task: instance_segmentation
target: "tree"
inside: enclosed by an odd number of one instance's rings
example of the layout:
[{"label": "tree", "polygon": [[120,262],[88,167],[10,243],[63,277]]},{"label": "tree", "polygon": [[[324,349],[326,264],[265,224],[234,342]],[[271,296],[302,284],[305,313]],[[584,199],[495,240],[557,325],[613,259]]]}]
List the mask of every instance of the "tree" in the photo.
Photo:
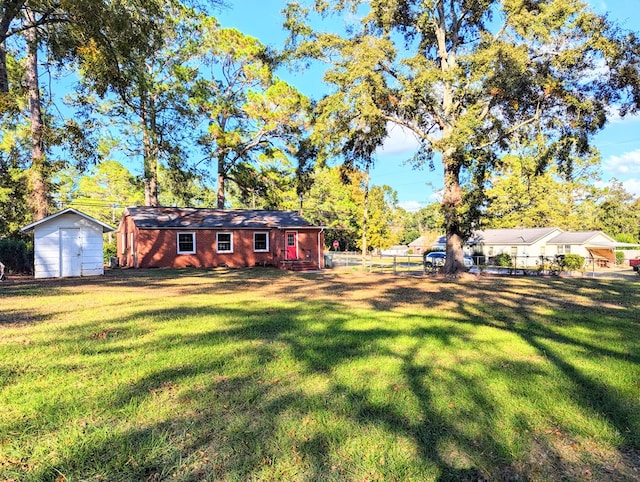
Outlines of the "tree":
[{"label": "tree", "polygon": [[[330,64],[324,80],[336,89],[318,104],[321,119],[339,115],[372,127],[373,141],[380,143],[385,138],[378,133],[390,122],[412,130],[422,144],[414,159],[417,164],[433,164],[437,153],[445,176],[442,203],[447,250],[445,272],[452,276],[464,270],[462,244],[480,220],[485,199],[484,190],[488,178],[515,139],[541,131],[548,139],[548,151],[539,158],[539,172],[555,160],[561,172],[570,172],[573,160],[590,154],[589,138],[605,124],[608,107],[619,102],[623,114],[640,104],[640,90],[637,61],[640,50],[635,35],[624,36],[604,17],[593,14],[583,2],[560,0],[451,1],[437,0],[343,0],[336,3],[318,2],[308,9],[295,2],[287,7],[285,25],[291,32],[290,47],[298,57],[318,59]],[[309,15],[314,12],[324,16],[347,11],[355,15],[345,32],[318,32],[310,28]],[[335,129],[334,137],[349,138],[355,122],[326,122],[320,127]]]},{"label": "tree", "polygon": [[382,250],[391,246],[399,241],[398,237],[392,232],[391,226],[395,217],[397,205],[397,193],[390,187],[385,185],[383,186],[372,186],[369,192],[368,214],[367,225],[367,247],[370,249]]},{"label": "tree", "polygon": [[245,175],[261,163],[287,162],[296,149],[297,139],[301,137],[306,121],[307,99],[292,86],[274,76],[275,61],[267,48],[254,38],[245,35],[234,29],[225,29],[212,26],[207,32],[202,48],[206,52],[207,64],[211,69],[211,81],[201,80],[199,86],[198,111],[208,116],[208,132],[200,138],[200,144],[216,166],[218,191],[217,208],[225,208],[227,181],[232,181],[242,193],[256,189],[250,182],[255,178]]},{"label": "tree", "polygon": [[[83,51],[80,59],[83,88],[76,97],[77,105],[89,110],[89,117],[99,104],[100,114],[106,114],[112,122],[117,122],[119,128],[120,148],[142,158],[145,204],[149,206],[159,206],[158,179],[160,164],[164,162],[164,168],[177,171],[175,177],[190,177],[193,173],[184,161],[189,157],[183,146],[188,138],[196,130],[197,120],[191,106],[191,91],[199,75],[198,47],[203,41],[203,31],[211,24],[216,22],[212,18],[200,15],[178,2],[167,2],[155,5],[153,31],[146,29],[137,33],[143,40],[127,48],[121,44],[125,39],[118,36],[118,45],[124,50],[115,52],[116,58],[104,68],[105,52],[90,45]],[[105,102],[100,102],[93,94],[97,94]],[[136,31],[127,33],[130,37]],[[134,27],[143,27],[144,23]]]},{"label": "tree", "polygon": [[53,149],[64,144],[71,155],[82,167],[95,160],[96,147],[85,128],[68,119],[61,125],[55,126],[45,109],[54,96],[50,93],[44,100],[39,83],[39,52],[46,52],[47,68],[59,68],[86,55],[99,59],[97,71],[111,73],[104,85],[122,85],[119,73],[120,59],[127,58],[140,42],[144,43],[157,31],[155,27],[161,2],[154,0],[119,1],[101,0],[64,1],[60,0],[6,0],[0,3],[0,105],[3,114],[22,113],[12,94],[16,89],[11,84],[11,62],[15,59],[24,61],[25,71],[24,82],[28,95],[28,108],[31,131],[31,157],[28,167],[30,192],[28,196],[35,220],[47,215],[52,195],[51,180],[68,159],[58,163],[52,156]]},{"label": "tree", "polygon": [[62,172],[57,178],[59,194],[57,200],[61,207],[74,207],[105,223],[116,224],[119,220],[125,207],[139,205],[144,201],[143,189],[140,182],[120,163],[114,160],[106,160],[90,169],[88,173],[81,175],[75,168],[70,168]]},{"label": "tree", "polygon": [[621,235],[629,235],[636,242],[640,240],[640,213],[638,209],[640,202],[631,194],[625,190],[623,185],[620,181],[613,179],[608,187],[604,188],[600,202],[597,204],[595,220],[600,229],[614,237]]},{"label": "tree", "polygon": [[592,229],[593,216],[592,211],[595,206],[596,189],[592,184],[598,177],[599,156],[595,153],[589,157],[574,159],[571,175],[561,173],[554,164],[543,172],[538,172],[540,159],[547,149],[546,137],[539,135],[531,141],[526,140],[526,144],[514,142],[511,153],[502,157],[501,162],[490,176],[487,191],[487,206],[482,225],[491,228],[508,228],[553,226],[568,230]]},{"label": "tree", "polygon": [[303,206],[303,211],[307,220],[313,224],[327,227],[325,234],[325,242],[329,247],[337,239],[341,250],[354,250],[361,244],[361,228],[363,204],[363,193],[362,186],[363,174],[359,171],[346,169],[342,166],[330,167],[318,166],[314,172],[313,177],[314,181],[310,189]]}]

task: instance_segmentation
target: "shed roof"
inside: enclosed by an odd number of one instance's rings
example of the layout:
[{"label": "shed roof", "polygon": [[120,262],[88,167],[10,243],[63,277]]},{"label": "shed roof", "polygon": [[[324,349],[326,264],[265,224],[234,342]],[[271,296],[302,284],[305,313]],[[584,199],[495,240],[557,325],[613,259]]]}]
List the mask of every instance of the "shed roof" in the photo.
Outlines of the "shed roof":
[{"label": "shed roof", "polygon": [[127,207],[125,213],[129,214],[138,229],[231,229],[310,228],[316,228],[295,211],[222,209],[202,208],[150,207]]},{"label": "shed roof", "polygon": [[102,227],[102,232],[112,232],[116,230],[116,229],[94,218],[75,209],[71,208],[67,208],[40,220],[23,227],[20,230],[24,232],[32,230],[39,225],[47,223],[63,215],[71,213],[79,216],[85,219]]}]

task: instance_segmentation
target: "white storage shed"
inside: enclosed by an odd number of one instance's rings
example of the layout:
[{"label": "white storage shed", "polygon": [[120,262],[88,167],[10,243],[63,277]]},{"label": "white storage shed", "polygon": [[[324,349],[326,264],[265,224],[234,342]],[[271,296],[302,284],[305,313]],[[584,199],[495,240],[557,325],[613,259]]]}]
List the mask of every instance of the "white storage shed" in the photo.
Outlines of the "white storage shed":
[{"label": "white storage shed", "polygon": [[35,278],[48,278],[104,275],[103,248],[103,233],[116,231],[112,227],[72,208],[69,208],[22,228],[25,232],[34,231],[34,256]]}]

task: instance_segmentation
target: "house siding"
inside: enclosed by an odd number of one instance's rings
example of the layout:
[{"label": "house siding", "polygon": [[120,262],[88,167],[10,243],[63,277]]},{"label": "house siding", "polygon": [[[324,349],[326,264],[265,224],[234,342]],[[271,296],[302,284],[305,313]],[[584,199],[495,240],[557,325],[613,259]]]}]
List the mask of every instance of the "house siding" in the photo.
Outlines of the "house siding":
[{"label": "house siding", "polygon": [[62,277],[64,270],[61,271],[63,261],[61,251],[61,230],[68,229],[77,229],[79,233],[80,255],[80,276],[92,276],[104,274],[103,251],[103,231],[101,227],[82,217],[69,213],[57,217],[34,227],[34,278],[43,278]]},{"label": "house siding", "polygon": [[[298,258],[307,260],[317,268],[323,268],[322,249],[323,241],[322,230],[318,228],[303,228],[281,229],[277,228],[235,229],[227,228],[211,229],[183,226],[179,229],[138,229],[131,216],[125,215],[120,224],[117,239],[117,250],[120,265],[124,267],[147,268],[179,268],[194,267],[198,268],[268,266],[277,266],[285,257],[285,231],[297,231]],[[177,232],[184,233],[195,232],[195,253],[179,254]],[[231,233],[233,240],[233,253],[217,252],[216,237],[217,233]],[[268,233],[268,251],[254,251],[254,233]]]}]

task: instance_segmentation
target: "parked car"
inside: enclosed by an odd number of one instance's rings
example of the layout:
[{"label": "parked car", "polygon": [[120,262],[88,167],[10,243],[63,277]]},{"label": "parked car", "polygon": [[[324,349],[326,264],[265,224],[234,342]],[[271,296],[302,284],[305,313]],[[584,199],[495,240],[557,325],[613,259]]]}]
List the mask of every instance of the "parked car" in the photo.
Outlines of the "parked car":
[{"label": "parked car", "polygon": [[631,259],[630,258],[629,263],[633,270],[638,272],[639,271],[640,263],[640,257],[635,258],[637,259]]},{"label": "parked car", "polygon": [[[430,252],[424,254],[423,259],[423,264],[425,269],[438,268],[444,266],[446,259],[446,252]],[[466,269],[468,270],[474,266],[474,260],[469,256],[464,256],[464,264]]]}]

